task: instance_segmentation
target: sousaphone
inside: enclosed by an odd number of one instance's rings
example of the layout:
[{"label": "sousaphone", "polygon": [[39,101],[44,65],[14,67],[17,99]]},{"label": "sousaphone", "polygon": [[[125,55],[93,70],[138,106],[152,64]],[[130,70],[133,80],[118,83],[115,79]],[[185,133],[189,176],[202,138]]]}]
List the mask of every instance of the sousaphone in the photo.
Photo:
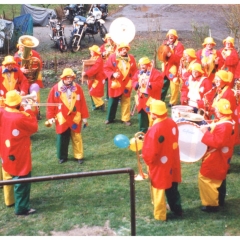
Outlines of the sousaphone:
[{"label": "sousaphone", "polygon": [[119,17],[112,22],[109,28],[109,34],[110,34],[113,41],[117,44],[119,44],[123,42],[128,44],[134,39],[136,31],[135,26],[131,20],[125,17]]}]

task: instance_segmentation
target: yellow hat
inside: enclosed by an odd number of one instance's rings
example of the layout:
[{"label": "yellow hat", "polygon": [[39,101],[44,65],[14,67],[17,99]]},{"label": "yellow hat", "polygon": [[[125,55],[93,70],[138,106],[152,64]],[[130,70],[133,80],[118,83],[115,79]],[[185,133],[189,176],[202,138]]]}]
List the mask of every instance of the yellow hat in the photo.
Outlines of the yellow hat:
[{"label": "yellow hat", "polygon": [[97,45],[93,45],[92,47],[89,47],[89,50],[94,52],[100,55],[101,54],[100,49]]},{"label": "yellow hat", "polygon": [[219,101],[213,104],[213,107],[217,108],[220,113],[223,114],[229,115],[227,114],[232,114],[231,106],[229,101],[226,99],[220,99]]},{"label": "yellow hat", "polygon": [[65,68],[63,71],[62,75],[60,77],[61,79],[67,76],[72,76],[75,80],[76,76],[72,69],[70,68]]},{"label": "yellow hat", "polygon": [[122,42],[117,46],[117,50],[118,50],[122,48],[128,48],[129,51],[130,49],[130,47],[128,43]]},{"label": "yellow hat", "polygon": [[13,56],[12,56],[9,55],[5,57],[3,63],[2,61],[2,65],[15,64],[16,64],[16,63]]},{"label": "yellow hat", "polygon": [[11,90],[6,93],[6,98],[4,102],[6,105],[12,107],[17,106],[21,103],[22,99],[22,98],[18,93],[16,90]]},{"label": "yellow hat", "polygon": [[168,38],[168,35],[172,34],[173,35],[178,38],[177,31],[174,29],[170,29],[166,35]]},{"label": "yellow hat", "polygon": [[202,67],[200,63],[194,63],[191,68],[192,72],[193,70],[196,71],[197,71],[201,73],[205,73],[204,72],[202,69]]},{"label": "yellow hat", "polygon": [[148,57],[143,57],[140,59],[139,60],[138,64],[140,65],[147,64],[151,63],[151,62]]},{"label": "yellow hat", "polygon": [[194,49],[192,48],[187,48],[189,49],[185,49],[184,52],[186,54],[193,58],[196,58],[196,54]]},{"label": "yellow hat", "polygon": [[225,44],[227,42],[233,43],[232,44],[234,47],[234,38],[233,38],[229,36],[227,38],[223,40],[223,44]]},{"label": "yellow hat", "polygon": [[158,115],[163,115],[168,112],[167,111],[167,110],[165,102],[161,101],[162,100],[157,100],[153,99],[150,103],[150,113],[152,113]]},{"label": "yellow hat", "polygon": [[108,32],[105,36],[104,41],[106,41],[109,37],[111,40],[111,36]]},{"label": "yellow hat", "polygon": [[230,82],[231,79],[228,77],[228,72],[224,70],[220,70],[216,72],[215,75],[216,76],[218,76],[222,81],[226,82]]},{"label": "yellow hat", "polygon": [[215,43],[213,38],[211,37],[207,37],[204,39],[204,43],[202,44],[203,46],[207,44],[212,44],[216,45],[216,43]]}]

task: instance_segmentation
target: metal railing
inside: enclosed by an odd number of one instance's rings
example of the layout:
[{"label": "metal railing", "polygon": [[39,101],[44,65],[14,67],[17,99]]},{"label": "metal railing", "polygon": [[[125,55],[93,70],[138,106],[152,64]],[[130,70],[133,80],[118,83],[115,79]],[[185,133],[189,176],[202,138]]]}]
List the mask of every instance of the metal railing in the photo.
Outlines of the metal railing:
[{"label": "metal railing", "polygon": [[134,170],[130,168],[124,168],[120,169],[104,170],[88,172],[74,173],[65,174],[53,175],[36,177],[24,178],[22,178],[18,180],[14,180],[0,181],[0,186],[7,185],[11,185],[19,183],[26,183],[39,182],[55,180],[78,178],[96,176],[104,175],[123,174],[128,173],[130,178],[129,180],[130,186],[130,202],[131,222],[131,236],[135,236],[136,234],[136,226],[135,205],[135,193],[134,174]]}]

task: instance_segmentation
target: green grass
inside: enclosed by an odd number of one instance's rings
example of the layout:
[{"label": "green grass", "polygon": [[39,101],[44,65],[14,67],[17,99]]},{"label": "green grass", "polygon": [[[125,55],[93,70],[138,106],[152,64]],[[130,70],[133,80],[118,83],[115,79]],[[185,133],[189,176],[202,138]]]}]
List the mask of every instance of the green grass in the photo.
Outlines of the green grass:
[{"label": "green grass", "polygon": [[[51,235],[51,231],[67,231],[77,226],[104,226],[107,220],[118,236],[127,236],[131,235],[130,226],[130,212],[129,179],[127,174],[113,175],[49,181],[38,183],[32,183],[31,200],[31,207],[37,208],[37,214],[24,217],[15,217],[13,208],[8,208],[4,205],[3,192],[0,188],[0,206],[1,215],[0,222],[0,236],[38,236]],[[226,205],[217,213],[209,214],[200,211],[201,202],[199,197],[197,177],[201,162],[189,163],[181,163],[182,171],[182,182],[179,186],[184,214],[182,219],[176,218],[169,212],[167,222],[160,222],[153,219],[153,207],[151,203],[148,180],[135,182],[136,200],[136,236],[236,236],[240,235],[239,227],[240,203],[239,179],[240,163],[238,152],[240,149],[237,145],[232,159],[231,172],[227,177],[227,188]],[[80,166],[73,158],[71,143],[69,149],[69,160],[63,164],[59,164],[56,155],[55,132],[54,127],[46,128],[44,124],[45,120],[45,107],[41,107],[41,113],[44,118],[39,123],[39,131],[32,136],[32,153],[33,163],[32,176],[44,176],[68,173],[85,172],[123,168],[132,168],[138,174],[136,153],[126,149],[120,149],[115,146],[113,140],[116,135],[122,133],[131,139],[138,130],[138,122],[136,113],[132,118],[132,126],[127,127],[119,122],[105,126],[106,112],[91,111],[91,104],[86,85],[82,85],[90,112],[89,126],[82,131],[85,162]],[[50,67],[46,68],[43,73],[44,80],[46,85],[57,82],[59,76],[67,62],[77,73],[77,81],[81,74],[81,59],[88,59],[89,53],[87,48],[75,54],[69,52],[61,54],[53,48],[50,52],[42,51],[41,55],[46,64],[56,59],[62,63],[58,64],[56,72]],[[131,44],[131,53],[136,57],[137,61],[144,55],[152,59],[153,51],[150,39],[145,40],[137,36]],[[50,88],[47,87],[41,90],[41,102],[46,102]],[[182,35],[185,48],[192,46],[189,38]],[[120,122],[120,109],[118,109],[117,118]],[[142,163],[143,171],[146,172],[146,165]],[[171,112],[169,108],[169,117]]]}]

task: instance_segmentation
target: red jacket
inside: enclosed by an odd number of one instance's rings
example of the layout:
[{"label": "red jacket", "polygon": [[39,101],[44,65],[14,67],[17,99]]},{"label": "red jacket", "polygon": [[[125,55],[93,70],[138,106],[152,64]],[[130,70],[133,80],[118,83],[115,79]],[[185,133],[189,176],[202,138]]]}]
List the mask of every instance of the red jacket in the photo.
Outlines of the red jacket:
[{"label": "red jacket", "polygon": [[[124,94],[129,97],[130,97],[132,89],[132,85],[131,82],[129,82],[134,75],[137,70],[138,70],[137,67],[135,59],[132,54],[128,54],[128,62],[126,63],[127,67],[126,72],[123,71],[121,66],[121,62],[118,58],[115,52],[109,56],[109,57],[107,61],[104,66],[104,71],[107,76],[109,82],[108,83],[109,97],[116,97],[120,96]],[[116,72],[120,72],[120,76],[118,79],[114,79],[112,75]],[[113,88],[112,85],[113,81],[116,81],[119,86],[118,88]]]},{"label": "red jacket", "polygon": [[[151,87],[148,87],[147,90],[148,94],[146,95],[141,94],[140,90],[138,88],[137,90],[138,100],[137,107],[137,111],[140,112],[142,108],[145,112],[149,112],[147,105],[146,107],[147,100],[148,102],[149,97],[159,100],[161,99],[161,92],[163,85],[163,74],[156,69],[154,67],[151,71],[149,81],[149,83]],[[138,86],[139,82],[139,74],[141,74],[141,71],[137,71],[133,77],[132,80],[133,80],[132,85],[134,89]]]},{"label": "red jacket", "polygon": [[24,176],[28,174],[32,169],[31,148],[31,141],[30,136],[35,133],[38,129],[38,124],[35,114],[30,110],[25,111],[27,112],[22,112],[16,109],[5,107],[7,108],[0,108],[0,137],[1,135],[0,144],[0,149],[2,160],[2,166],[5,171],[10,174],[14,176]]},{"label": "red jacket", "polygon": [[156,119],[153,124],[148,130],[144,137],[144,142],[142,150],[142,156],[145,162],[149,167],[149,173],[151,181],[153,187],[159,189],[167,189],[171,187],[173,182],[181,182],[181,173],[180,156],[178,144],[178,140],[179,134],[177,124],[170,118],[166,118],[164,119]]},{"label": "red jacket", "polygon": [[200,173],[204,176],[211,179],[220,180],[225,180],[229,166],[230,160],[232,156],[233,152],[234,139],[233,130],[233,125],[230,120],[226,118],[219,121],[215,127],[210,131],[212,132],[207,131],[203,136],[201,141],[209,147],[207,152],[204,158],[200,169]]},{"label": "red jacket", "polygon": [[56,123],[55,121],[57,135],[65,132],[69,127],[73,131],[77,133],[81,132],[82,118],[88,118],[89,114],[85,98],[84,93],[81,87],[77,84],[73,82],[73,86],[77,88],[73,93],[72,91],[71,101],[70,105],[69,105],[66,93],[62,92],[61,88],[64,82],[60,81],[52,87],[49,93],[47,101],[49,103],[58,103],[63,104],[58,106],[48,106],[46,116],[47,114],[47,119],[56,118]]},{"label": "red jacket", "polygon": [[89,69],[86,71],[86,75],[90,77],[94,76],[94,79],[92,80],[87,80],[89,92],[90,96],[98,97],[102,97],[104,94],[104,84],[106,76],[104,73],[103,68],[103,61],[102,57],[98,57],[95,64]]},{"label": "red jacket", "polygon": [[12,69],[15,71],[11,72],[10,78],[11,80],[11,85],[9,85],[9,82],[7,77],[7,73],[3,73],[6,67],[2,66],[0,68],[0,96],[1,96],[5,98],[7,92],[11,90],[23,91],[26,94],[28,94],[29,86],[28,80],[27,79],[17,65]]}]

